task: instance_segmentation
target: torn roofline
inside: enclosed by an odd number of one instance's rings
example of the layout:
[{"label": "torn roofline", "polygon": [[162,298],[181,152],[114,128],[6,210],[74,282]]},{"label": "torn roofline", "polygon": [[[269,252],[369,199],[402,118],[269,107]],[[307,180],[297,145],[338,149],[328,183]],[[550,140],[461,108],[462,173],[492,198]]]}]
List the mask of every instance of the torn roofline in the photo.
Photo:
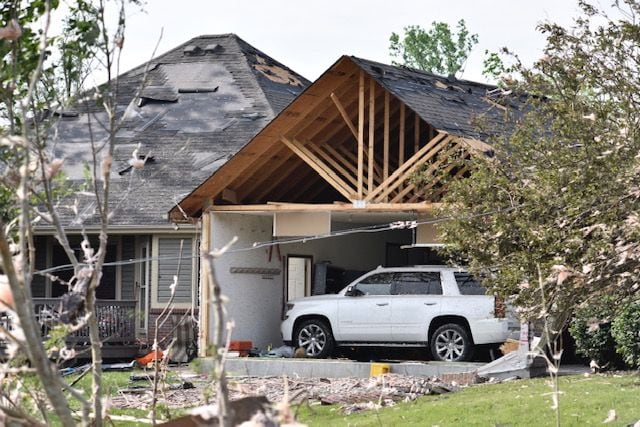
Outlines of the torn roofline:
[{"label": "torn roofline", "polygon": [[[343,55],[324,71],[318,79],[304,90],[285,108],[238,152],[208,178],[202,182],[173,208],[169,213],[169,218],[197,218],[202,214],[203,202],[207,199],[215,196],[226,183],[216,182],[216,178],[227,171],[228,167],[234,167],[236,160],[242,157],[247,147],[251,146],[258,138],[267,137],[280,118],[288,114],[299,102],[304,103],[307,96],[316,97],[320,94],[311,92],[317,89],[331,73],[342,72],[341,67],[346,61],[376,81],[379,85],[406,105],[407,109],[413,112],[437,131],[448,134],[454,137],[468,140],[473,148],[488,146],[482,139],[455,122],[451,122],[449,126],[443,126],[442,118],[438,121],[419,109],[414,108],[407,98],[407,94],[400,91],[391,82],[400,81],[414,82],[413,78],[419,81],[431,82],[433,86],[439,87],[437,82],[450,86],[454,89],[459,89],[455,85],[465,86],[463,91],[469,96],[481,98],[489,91],[498,88],[494,85],[459,79],[454,81],[443,76],[424,71],[390,65],[364,59],[350,55]],[[396,73],[388,75],[393,79],[385,79],[385,70]],[[452,100],[448,108],[460,108]],[[424,98],[428,99],[427,92]]]}]

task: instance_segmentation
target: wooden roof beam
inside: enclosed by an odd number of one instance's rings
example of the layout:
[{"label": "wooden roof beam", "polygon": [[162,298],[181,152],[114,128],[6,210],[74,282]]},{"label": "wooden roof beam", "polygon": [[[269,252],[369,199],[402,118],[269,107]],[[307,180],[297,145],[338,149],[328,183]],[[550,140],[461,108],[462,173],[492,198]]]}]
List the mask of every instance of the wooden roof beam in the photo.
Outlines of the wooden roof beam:
[{"label": "wooden roof beam", "polygon": [[347,126],[351,131],[353,135],[357,140],[358,137],[358,132],[355,127],[348,114],[338,97],[335,93],[330,93],[330,97],[343,119]]},{"label": "wooden roof beam", "polygon": [[292,212],[317,211],[344,212],[431,212],[441,206],[441,203],[415,203],[411,204],[399,203],[374,203],[368,204],[363,208],[355,208],[352,203],[315,204],[303,203],[285,203],[274,203],[254,205],[214,205],[206,209],[207,212],[271,212],[275,211]]},{"label": "wooden roof beam", "polygon": [[302,144],[296,140],[290,140],[283,136],[280,140],[286,145],[321,176],[333,187],[341,194],[349,200],[353,199],[353,189],[336,174],[323,162]]},{"label": "wooden roof beam", "polygon": [[431,156],[435,154],[442,145],[443,142],[448,143],[451,137],[445,133],[440,133],[410,158],[394,171],[394,173],[371,193],[367,197],[368,201],[372,200],[376,197],[380,198],[386,196],[404,180],[406,175],[416,169],[423,161],[427,159],[427,153]]}]

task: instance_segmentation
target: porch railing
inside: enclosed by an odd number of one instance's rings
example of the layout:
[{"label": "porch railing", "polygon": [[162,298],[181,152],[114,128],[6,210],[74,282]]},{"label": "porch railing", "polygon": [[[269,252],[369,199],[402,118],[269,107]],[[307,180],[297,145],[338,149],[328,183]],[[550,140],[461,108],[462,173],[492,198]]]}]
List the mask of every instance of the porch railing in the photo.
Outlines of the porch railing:
[{"label": "porch railing", "polygon": [[[116,345],[133,344],[136,340],[136,300],[96,300],[96,317],[98,321],[99,335],[102,342],[107,345]],[[55,326],[59,324],[60,299],[54,298],[34,298],[34,302],[36,317],[41,326],[43,337],[47,337]],[[65,338],[67,342],[81,344],[89,344],[89,331],[87,326],[72,333]],[[79,317],[84,314],[80,312]]]}]

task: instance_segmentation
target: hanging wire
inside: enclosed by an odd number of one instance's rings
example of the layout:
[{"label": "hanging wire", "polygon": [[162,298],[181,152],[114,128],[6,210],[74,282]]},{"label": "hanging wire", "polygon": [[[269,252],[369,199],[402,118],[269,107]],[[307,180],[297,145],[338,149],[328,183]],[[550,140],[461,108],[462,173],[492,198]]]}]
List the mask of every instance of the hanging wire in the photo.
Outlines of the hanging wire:
[{"label": "hanging wire", "polygon": [[[511,211],[518,209],[524,205],[516,205],[505,208],[501,208],[460,218],[448,217],[435,218],[417,221],[419,220],[396,221],[388,223],[358,227],[310,236],[279,239],[261,242],[255,242],[250,246],[227,250],[226,253],[240,253],[273,246],[300,243],[304,243],[315,240],[346,236],[354,234],[373,233],[395,230],[410,229],[414,229],[419,225],[435,224],[454,220],[455,219],[464,221]],[[198,259],[200,255],[192,255],[191,257],[161,256],[156,257],[134,258],[111,262],[105,262],[102,266],[107,267],[127,265],[135,264],[152,261]],[[67,264],[34,271],[34,274],[45,275],[60,271],[73,269],[73,264]],[[89,266],[89,264],[84,263],[80,263],[80,266]]]}]

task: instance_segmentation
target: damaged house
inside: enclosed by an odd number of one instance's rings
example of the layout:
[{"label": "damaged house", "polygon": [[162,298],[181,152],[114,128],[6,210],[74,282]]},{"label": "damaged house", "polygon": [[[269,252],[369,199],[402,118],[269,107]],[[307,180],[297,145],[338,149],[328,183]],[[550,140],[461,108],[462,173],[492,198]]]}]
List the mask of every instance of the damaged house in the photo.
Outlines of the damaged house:
[{"label": "damaged house", "polygon": [[[197,226],[189,223],[176,224],[167,220],[167,212],[195,187],[214,172],[230,158],[307,86],[307,80],[234,35],[199,36],[118,77],[117,111],[125,121],[117,136],[111,179],[111,217],[107,257],[101,283],[97,291],[97,315],[104,341],[104,357],[129,356],[154,333],[156,318],[169,299],[174,275],[178,275],[173,318],[162,326],[160,339],[170,335],[183,317],[198,316],[199,231]],[[99,146],[107,136],[97,122],[107,122],[105,111],[88,101],[58,114],[57,136],[50,148],[52,158],[64,158],[64,171],[71,183],[83,183],[92,156],[91,139]],[[64,252],[56,240],[53,229],[41,223],[37,229],[35,242],[37,249],[36,269],[50,274],[35,275],[33,283],[33,294],[38,314],[45,325],[47,316],[56,312],[61,296],[69,290],[61,281],[68,280],[73,274]],[[80,251],[81,233],[85,231],[96,248],[99,219],[93,198],[79,191],[71,202],[62,204],[60,211],[73,248]],[[81,331],[75,335],[76,342],[84,342]],[[134,96],[139,87],[143,87],[138,99]],[[185,324],[186,329],[194,330],[192,324]],[[52,280],[52,273],[62,280]]]},{"label": "damaged house", "polygon": [[[486,128],[499,132],[505,123],[505,102],[519,102],[503,98],[501,90],[491,86],[378,63],[344,55],[267,125],[246,145],[170,211],[170,219],[176,223],[199,217],[202,223],[203,250],[222,247],[237,235],[238,240],[229,251],[215,260],[217,279],[229,301],[227,308],[229,317],[234,321],[233,340],[251,340],[257,347],[278,346],[282,342],[279,327],[286,302],[297,297],[337,292],[361,273],[378,267],[439,263],[438,256],[429,248],[438,244],[435,230],[429,219],[446,189],[441,177],[462,177],[468,172],[460,160],[473,155],[492,155],[491,148],[474,122],[481,117]],[[201,283],[200,312],[201,323],[200,348],[202,355],[212,339],[213,317],[209,312],[207,283]],[[418,169],[429,179],[419,187],[411,180]]]}]

